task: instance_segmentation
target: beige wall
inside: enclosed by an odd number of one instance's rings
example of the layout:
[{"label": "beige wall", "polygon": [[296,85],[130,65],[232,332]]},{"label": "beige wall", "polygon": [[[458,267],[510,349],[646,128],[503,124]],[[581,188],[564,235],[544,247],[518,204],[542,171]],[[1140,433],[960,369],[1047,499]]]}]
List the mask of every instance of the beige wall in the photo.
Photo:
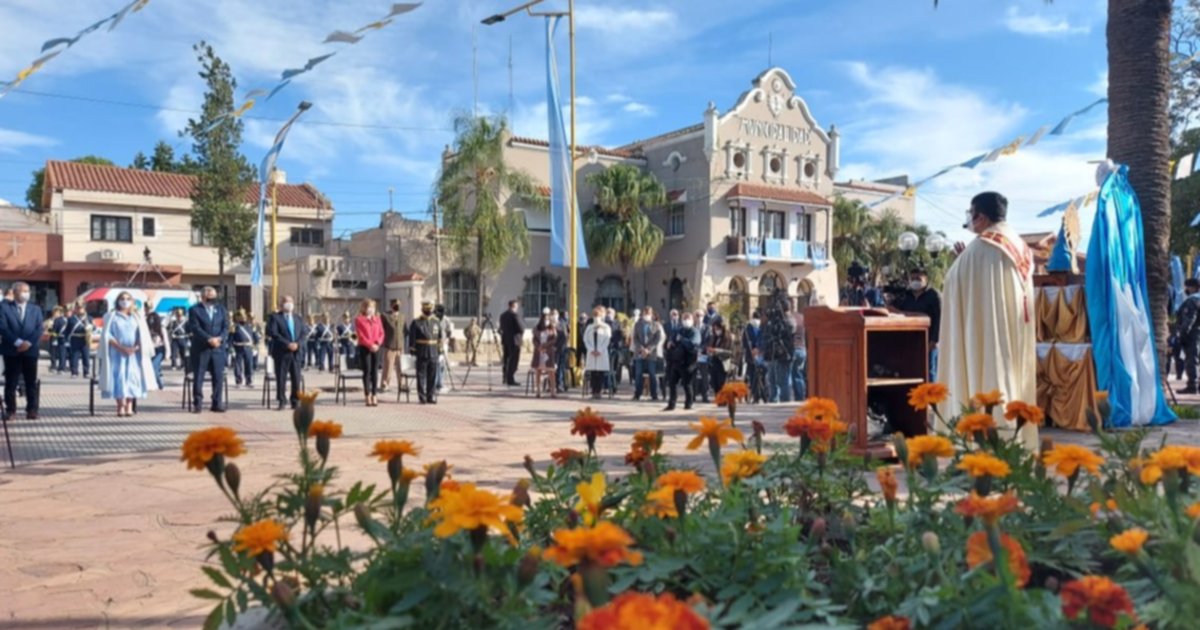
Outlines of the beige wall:
[{"label": "beige wall", "polygon": [[382,259],[375,257],[363,257],[308,255],[280,264],[280,295],[292,295],[304,314],[326,313],[338,318],[344,310],[355,314],[362,299],[370,298],[380,302],[384,297],[384,273]]},{"label": "beige wall", "polygon": [[905,225],[916,225],[915,197],[907,197],[903,195],[904,187],[859,180],[839,183],[835,186],[835,193],[849,200],[858,201],[868,206],[886,200],[871,208],[872,215],[881,216],[889,211],[896,214]]}]

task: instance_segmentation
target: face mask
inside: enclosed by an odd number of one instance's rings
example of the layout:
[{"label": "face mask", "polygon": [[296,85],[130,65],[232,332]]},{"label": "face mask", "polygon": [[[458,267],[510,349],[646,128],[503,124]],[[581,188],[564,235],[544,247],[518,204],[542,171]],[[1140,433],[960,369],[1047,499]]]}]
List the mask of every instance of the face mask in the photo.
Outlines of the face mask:
[{"label": "face mask", "polygon": [[715,308],[709,308],[708,307],[707,312],[710,316],[711,315],[715,314],[716,311]]},{"label": "face mask", "polygon": [[642,319],[646,322],[651,322],[652,320],[652,316],[650,315],[644,315]]},{"label": "face mask", "polygon": [[123,310],[129,307],[129,301],[123,299],[118,301],[118,309],[119,309]]},{"label": "face mask", "polygon": [[759,327],[761,322],[761,320],[757,318],[755,318],[751,320],[751,325],[755,327]]},{"label": "face mask", "polygon": [[423,315],[427,316],[431,316],[433,314],[433,310],[431,309],[423,309],[422,311]]},{"label": "face mask", "polygon": [[372,308],[368,308],[366,311],[367,317],[371,317],[375,315],[375,310],[372,306]]},{"label": "face mask", "polygon": [[215,304],[217,300],[216,296],[206,296],[205,301],[206,303],[211,304]]},{"label": "face mask", "polygon": [[919,291],[924,288],[924,283],[919,280],[914,280],[909,282],[909,288],[914,291]]},{"label": "face mask", "polygon": [[683,327],[688,328],[692,328],[694,323],[692,319],[688,318],[682,320],[682,323]]},{"label": "face mask", "polygon": [[678,315],[672,315],[671,318],[672,321],[678,321],[679,318]]},{"label": "face mask", "polygon": [[22,292],[17,295],[17,301],[20,303],[25,303],[29,301],[30,297],[30,292]]},{"label": "face mask", "polygon": [[398,305],[393,305],[392,307],[392,311],[395,312],[399,312],[400,310],[400,306]]},{"label": "face mask", "polygon": [[294,303],[290,302],[285,302],[287,303],[283,303],[282,308],[284,312],[289,313],[293,311],[294,307]]}]

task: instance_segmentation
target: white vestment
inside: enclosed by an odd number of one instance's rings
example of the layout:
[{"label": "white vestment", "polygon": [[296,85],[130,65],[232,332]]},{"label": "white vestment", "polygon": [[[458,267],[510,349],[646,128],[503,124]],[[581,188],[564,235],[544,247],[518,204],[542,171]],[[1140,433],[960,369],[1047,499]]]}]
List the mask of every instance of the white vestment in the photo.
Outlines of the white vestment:
[{"label": "white vestment", "polygon": [[[950,396],[939,408],[943,416],[951,418],[959,415],[975,394],[999,390],[1006,402],[1017,401],[1035,404],[1037,391],[1036,320],[1032,279],[1033,261],[1031,252],[1017,233],[1007,223],[997,223],[971,242],[950,268],[944,284],[937,379],[947,387]],[[1021,441],[1028,450],[1038,449],[1038,427],[1028,424],[1021,430]],[[1004,419],[1002,406],[994,411],[1001,437],[1010,438],[1017,425]],[[947,427],[937,426],[940,433]]]}]

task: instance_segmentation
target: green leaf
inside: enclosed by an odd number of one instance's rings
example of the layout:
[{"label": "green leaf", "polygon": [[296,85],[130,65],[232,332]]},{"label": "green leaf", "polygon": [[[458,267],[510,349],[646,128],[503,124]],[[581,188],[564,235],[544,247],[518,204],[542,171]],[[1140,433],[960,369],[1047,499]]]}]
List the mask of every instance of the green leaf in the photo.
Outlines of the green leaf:
[{"label": "green leaf", "polygon": [[796,611],[800,607],[802,600],[798,597],[794,598],[755,620],[752,624],[747,624],[747,628],[751,627],[765,629],[777,628],[787,621]]},{"label": "green leaf", "polygon": [[234,588],[228,580],[220,571],[212,567],[205,566],[201,568],[205,574],[218,586],[229,589]]},{"label": "green leaf", "polygon": [[1190,540],[1185,547],[1185,554],[1189,571],[1193,582],[1200,585],[1200,546]]},{"label": "green leaf", "polygon": [[226,545],[220,545],[219,550],[220,561],[227,575],[237,576],[242,573],[238,559]]},{"label": "green leaf", "polygon": [[218,604],[210,613],[206,618],[203,625],[203,630],[218,630],[224,621],[224,608],[223,604]]},{"label": "green leaf", "polygon": [[221,600],[225,599],[225,596],[210,589],[196,588],[198,589],[191,589],[189,592],[192,596],[203,599],[217,600]]},{"label": "green leaf", "polygon": [[229,624],[229,625],[233,625],[237,618],[237,612],[233,601],[230,599],[225,602],[225,617]]}]

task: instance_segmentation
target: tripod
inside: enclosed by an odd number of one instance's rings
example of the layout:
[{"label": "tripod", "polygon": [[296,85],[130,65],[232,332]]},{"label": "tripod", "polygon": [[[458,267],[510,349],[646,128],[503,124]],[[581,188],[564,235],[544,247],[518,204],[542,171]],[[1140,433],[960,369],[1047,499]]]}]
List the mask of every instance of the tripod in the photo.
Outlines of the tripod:
[{"label": "tripod", "polygon": [[[485,360],[487,366],[488,388],[488,392],[492,391],[492,347],[498,342],[499,338],[490,314],[485,313],[481,328],[479,343],[483,345],[488,334],[490,331],[492,343],[488,346],[486,351]],[[461,382],[464,389],[466,382],[470,375],[473,365],[468,362],[467,369]],[[477,347],[476,355],[479,349]]]}]

